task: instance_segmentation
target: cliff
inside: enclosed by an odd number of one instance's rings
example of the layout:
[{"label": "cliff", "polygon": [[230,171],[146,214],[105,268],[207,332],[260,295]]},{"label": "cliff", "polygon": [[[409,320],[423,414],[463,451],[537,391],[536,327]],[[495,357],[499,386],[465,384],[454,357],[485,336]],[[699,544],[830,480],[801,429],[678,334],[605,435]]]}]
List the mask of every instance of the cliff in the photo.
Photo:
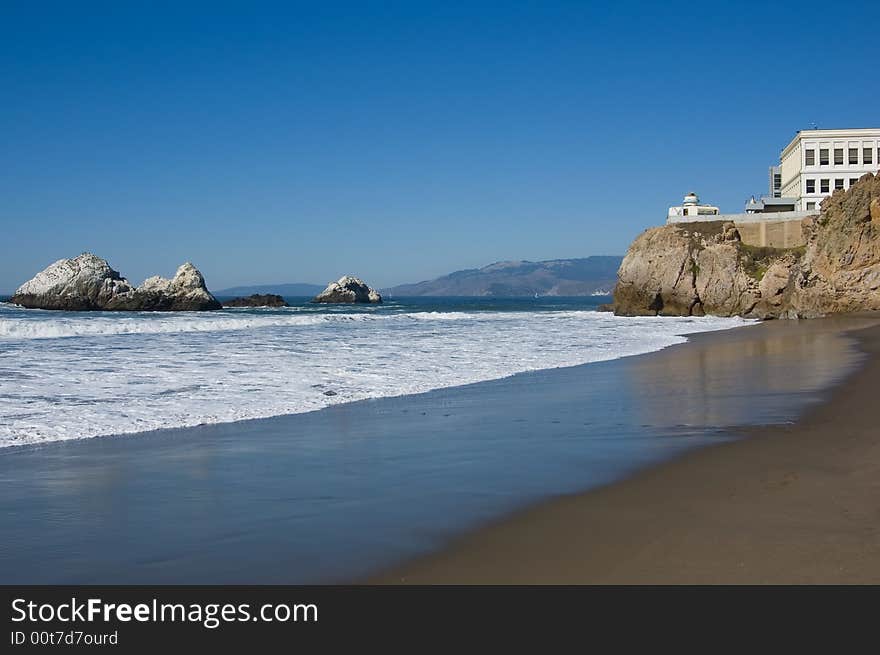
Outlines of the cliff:
[{"label": "cliff", "polygon": [[613,310],[618,315],[712,315],[763,318],[815,317],[833,313],[880,309],[880,175],[867,174],[847,191],[839,190],[823,202],[818,216],[805,219],[803,227],[806,246],[791,249],[759,248],[743,244],[733,223],[714,222],[668,225],[647,230],[634,241],[621,264],[614,293]]}]

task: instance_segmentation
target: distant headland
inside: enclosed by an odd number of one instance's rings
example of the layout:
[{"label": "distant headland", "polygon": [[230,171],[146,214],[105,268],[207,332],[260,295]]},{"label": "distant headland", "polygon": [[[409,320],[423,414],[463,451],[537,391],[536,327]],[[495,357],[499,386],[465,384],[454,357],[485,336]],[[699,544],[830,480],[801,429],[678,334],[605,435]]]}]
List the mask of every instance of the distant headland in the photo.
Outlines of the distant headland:
[{"label": "distant headland", "polygon": [[509,261],[497,262],[478,269],[461,270],[430,280],[412,284],[399,285],[386,290],[390,296],[466,296],[502,297],[551,296],[584,296],[609,294],[616,281],[617,271],[622,258],[618,256],[592,256],[586,258],[537,261]]}]

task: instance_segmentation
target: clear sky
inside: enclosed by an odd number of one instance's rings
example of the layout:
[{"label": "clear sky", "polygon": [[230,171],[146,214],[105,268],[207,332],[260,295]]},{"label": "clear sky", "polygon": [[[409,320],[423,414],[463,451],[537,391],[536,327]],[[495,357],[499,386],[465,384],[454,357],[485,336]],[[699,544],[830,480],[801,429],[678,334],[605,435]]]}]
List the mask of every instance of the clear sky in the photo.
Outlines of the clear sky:
[{"label": "clear sky", "polygon": [[90,249],[137,283],[150,274],[170,275],[184,259],[196,263],[214,289],[240,284],[328,281],[350,271],[377,287],[410,282],[503,259],[542,259],[623,253],[634,235],[665,218],[666,208],[692,189],[725,211],[738,211],[750,194],[765,193],[767,168],[798,129],[880,125],[877,34],[880,2],[725,3],[443,2],[261,3],[14,2],[3,0],[0,14],[0,291],[9,291],[51,262]]}]

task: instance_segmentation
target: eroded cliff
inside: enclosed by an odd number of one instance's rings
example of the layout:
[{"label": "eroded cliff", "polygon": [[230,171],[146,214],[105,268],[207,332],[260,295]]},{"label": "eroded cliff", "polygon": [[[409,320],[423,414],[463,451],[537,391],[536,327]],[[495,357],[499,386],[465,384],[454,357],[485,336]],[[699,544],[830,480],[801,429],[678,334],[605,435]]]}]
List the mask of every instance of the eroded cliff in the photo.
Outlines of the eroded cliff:
[{"label": "eroded cliff", "polygon": [[634,241],[621,264],[614,293],[613,311],[620,315],[735,315],[760,318],[813,317],[834,313],[880,309],[880,176],[868,174],[847,191],[840,190],[823,202],[820,215],[803,221],[805,246],[789,249],[761,248],[745,245],[733,223],[714,222],[668,225],[647,230]]}]

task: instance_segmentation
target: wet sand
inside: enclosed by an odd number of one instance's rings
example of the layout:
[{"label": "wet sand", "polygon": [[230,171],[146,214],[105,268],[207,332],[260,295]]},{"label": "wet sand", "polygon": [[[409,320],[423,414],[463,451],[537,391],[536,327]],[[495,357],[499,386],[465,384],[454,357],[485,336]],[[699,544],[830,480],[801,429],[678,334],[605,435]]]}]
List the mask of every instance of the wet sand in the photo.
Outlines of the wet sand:
[{"label": "wet sand", "polygon": [[726,334],[697,336],[693,342],[646,358],[647,366],[700,369],[694,358],[705,354],[701,341],[730,345],[744,339],[743,356],[754,357],[760,334],[812,334],[827,332],[829,340],[841,331],[854,338],[865,357],[861,366],[828,392],[825,400],[808,408],[794,424],[736,429],[739,439],[705,447],[602,488],[550,500],[459,538],[443,551],[402,564],[369,581],[381,583],[552,584],[771,583],[880,583],[880,334],[876,316],[813,321],[764,323],[756,328]]}]

